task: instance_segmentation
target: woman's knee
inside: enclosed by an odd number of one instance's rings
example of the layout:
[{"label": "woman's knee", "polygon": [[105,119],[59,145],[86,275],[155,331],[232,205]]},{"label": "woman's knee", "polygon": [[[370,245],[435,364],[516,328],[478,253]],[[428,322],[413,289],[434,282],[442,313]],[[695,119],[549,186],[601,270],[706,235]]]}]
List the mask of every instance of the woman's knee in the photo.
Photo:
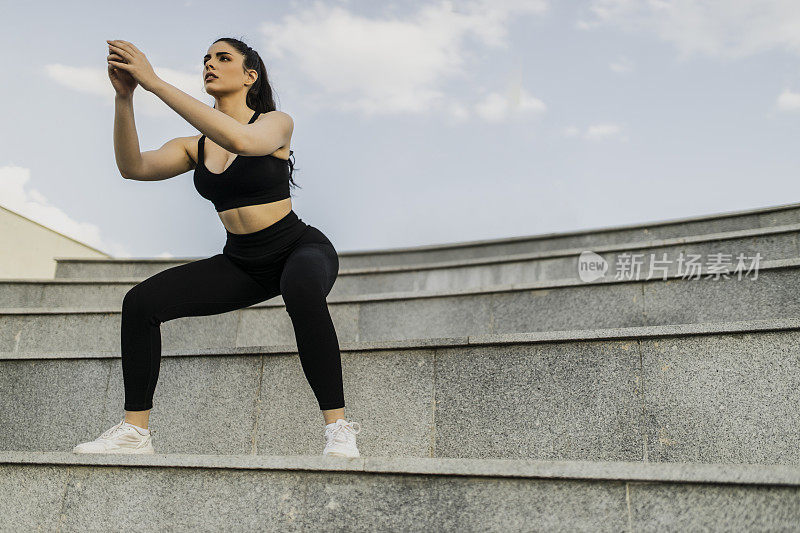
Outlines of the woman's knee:
[{"label": "woman's knee", "polygon": [[285,300],[288,293],[290,299],[295,297],[300,299],[307,298],[318,298],[323,300],[330,292],[338,274],[338,256],[331,246],[319,246],[314,244],[303,246],[295,251],[289,258],[284,267],[280,282],[280,288]]},{"label": "woman's knee", "polygon": [[122,307],[122,316],[147,317],[155,312],[155,302],[153,296],[141,282],[128,291],[123,298]]},{"label": "woman's knee", "polygon": [[325,304],[325,298],[326,296],[324,284],[321,279],[317,276],[302,277],[298,276],[291,276],[282,278],[281,285],[281,294],[287,309],[297,308],[304,305]]}]

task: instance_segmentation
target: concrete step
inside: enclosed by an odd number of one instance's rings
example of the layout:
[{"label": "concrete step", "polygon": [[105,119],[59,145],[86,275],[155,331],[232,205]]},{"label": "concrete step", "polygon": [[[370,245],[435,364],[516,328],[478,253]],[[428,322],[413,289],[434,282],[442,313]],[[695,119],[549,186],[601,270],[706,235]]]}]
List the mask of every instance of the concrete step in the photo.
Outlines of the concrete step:
[{"label": "concrete step", "polygon": [[[357,441],[363,455],[377,456],[789,464],[800,465],[800,318],[732,323],[647,327],[341,344],[347,417],[363,425]],[[158,453],[313,455],[321,453],[324,443],[322,417],[292,346],[250,346],[226,351],[165,349],[150,422]],[[0,354],[0,450],[69,451],[77,443],[93,439],[122,417],[123,390],[119,352]]]},{"label": "concrete step", "polygon": [[[398,265],[413,265],[570,249],[592,249],[608,245],[772,227],[800,223],[800,202],[770,207],[643,223],[575,231],[497,239],[480,240],[400,248],[357,251],[339,251],[340,269]],[[199,258],[143,259],[91,259],[57,258],[56,278],[83,279],[142,279],[154,273]],[[225,232],[220,233],[220,253],[224,244]]]},{"label": "concrete step", "polygon": [[762,465],[660,465],[622,462],[606,463],[363,457],[355,459],[297,456],[210,455],[96,456],[35,452],[0,452],[0,522],[4,531],[155,531],[254,531],[501,531],[680,531],[718,530],[735,531],[791,531],[800,523],[800,468]]},{"label": "concrete step", "polygon": [[[568,249],[488,258],[402,266],[359,268],[341,270],[329,297],[338,297],[397,292],[464,290],[502,284],[517,284],[548,280],[579,279],[578,262],[584,249]],[[649,274],[652,259],[663,262],[652,264],[665,266],[668,274],[675,274],[686,267],[678,259],[699,256],[699,265],[715,261],[714,254],[727,254],[718,263],[729,265],[727,271],[735,271],[740,253],[745,255],[744,268],[754,264],[754,269],[764,261],[799,257],[800,224],[643,242],[608,245],[591,250],[608,263],[608,270],[600,279],[611,280],[623,273],[618,267],[626,254],[641,259],[641,279]],[[95,280],[94,279],[7,280],[0,282],[0,307],[63,307],[120,306],[125,293],[142,279]],[[165,265],[153,263],[152,267]],[[757,263],[754,257],[760,253]]]},{"label": "concrete step", "polygon": [[[755,320],[800,316],[800,258],[765,262],[750,275],[724,277],[704,270],[689,278],[676,276],[646,280],[626,279],[586,283],[579,280],[548,281],[457,291],[424,291],[357,296],[327,299],[340,341],[389,340],[557,330],[606,328],[727,321]],[[0,308],[0,351],[47,351],[118,350],[121,315],[119,306],[94,308]],[[229,313],[176,319],[162,323],[163,345],[177,348],[204,347],[215,349],[260,344],[291,344],[295,342],[292,324],[280,297]]]}]

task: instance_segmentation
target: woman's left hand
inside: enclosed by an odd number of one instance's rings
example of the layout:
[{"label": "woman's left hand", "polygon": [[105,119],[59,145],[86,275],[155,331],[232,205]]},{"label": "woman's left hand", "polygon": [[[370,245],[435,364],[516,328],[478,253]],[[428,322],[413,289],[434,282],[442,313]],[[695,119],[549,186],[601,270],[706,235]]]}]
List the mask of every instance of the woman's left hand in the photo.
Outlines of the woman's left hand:
[{"label": "woman's left hand", "polygon": [[117,54],[125,60],[124,62],[116,61],[109,59],[107,64],[122,69],[128,73],[146,90],[151,91],[161,79],[155,73],[153,68],[144,54],[131,43],[123,40],[107,40],[109,47],[109,51]]}]

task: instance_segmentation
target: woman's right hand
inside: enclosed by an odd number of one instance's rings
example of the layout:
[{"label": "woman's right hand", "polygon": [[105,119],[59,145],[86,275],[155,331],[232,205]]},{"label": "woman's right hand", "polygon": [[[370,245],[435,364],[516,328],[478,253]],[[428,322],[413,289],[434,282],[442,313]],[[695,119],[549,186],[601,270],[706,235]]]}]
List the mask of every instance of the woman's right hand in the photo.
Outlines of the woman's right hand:
[{"label": "woman's right hand", "polygon": [[[131,97],[138,83],[134,77],[127,72],[111,65],[108,65],[108,74],[111,81],[112,85],[116,92],[118,97]],[[107,60],[110,60],[120,62],[125,62],[124,58],[113,52],[108,55]]]}]

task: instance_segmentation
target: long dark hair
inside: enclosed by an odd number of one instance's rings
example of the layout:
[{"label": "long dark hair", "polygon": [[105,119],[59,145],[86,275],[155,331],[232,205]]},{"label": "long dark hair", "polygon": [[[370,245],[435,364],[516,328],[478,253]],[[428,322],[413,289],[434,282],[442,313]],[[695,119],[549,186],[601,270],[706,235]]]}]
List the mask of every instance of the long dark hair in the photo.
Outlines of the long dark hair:
[{"label": "long dark hair", "polygon": [[[246,105],[250,108],[261,113],[265,113],[276,110],[276,106],[274,101],[272,88],[270,84],[265,66],[258,52],[240,40],[232,37],[222,37],[213,42],[225,41],[244,56],[243,67],[246,69],[252,69],[258,71],[258,77],[256,81],[250,88],[246,96]],[[289,180],[291,185],[295,187],[301,187],[293,181],[292,175],[294,170],[293,151],[290,150],[290,156],[289,161],[290,169]]]}]

